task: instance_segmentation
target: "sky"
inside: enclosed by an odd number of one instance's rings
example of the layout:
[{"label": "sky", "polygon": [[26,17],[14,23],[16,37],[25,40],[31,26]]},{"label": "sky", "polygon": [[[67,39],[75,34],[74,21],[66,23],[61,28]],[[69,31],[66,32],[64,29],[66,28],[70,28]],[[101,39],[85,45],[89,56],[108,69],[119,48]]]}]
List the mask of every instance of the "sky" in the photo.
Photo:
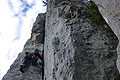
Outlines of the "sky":
[{"label": "sky", "polygon": [[0,80],[2,79],[2,78],[10,67],[10,66],[14,61],[17,57],[20,52],[22,52],[23,48],[23,47],[28,39],[29,39],[31,35],[31,31],[33,23],[34,22],[36,18],[39,13],[44,13],[46,11],[46,7],[43,6],[42,0],[2,0],[0,4]]}]

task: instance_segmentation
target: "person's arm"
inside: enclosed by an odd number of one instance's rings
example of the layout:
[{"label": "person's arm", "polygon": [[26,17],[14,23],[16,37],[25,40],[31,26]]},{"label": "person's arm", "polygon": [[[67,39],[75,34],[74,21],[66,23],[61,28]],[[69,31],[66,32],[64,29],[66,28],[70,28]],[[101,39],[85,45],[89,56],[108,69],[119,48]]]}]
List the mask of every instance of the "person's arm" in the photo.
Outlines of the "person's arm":
[{"label": "person's arm", "polygon": [[42,60],[42,58],[38,52],[37,56]]}]

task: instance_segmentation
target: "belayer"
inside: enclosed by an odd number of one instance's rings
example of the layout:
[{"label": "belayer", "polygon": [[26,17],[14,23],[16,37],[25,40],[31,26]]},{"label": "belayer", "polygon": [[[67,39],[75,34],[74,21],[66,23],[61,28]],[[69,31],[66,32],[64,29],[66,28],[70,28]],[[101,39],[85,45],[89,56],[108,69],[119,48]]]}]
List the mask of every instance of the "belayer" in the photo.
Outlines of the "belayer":
[{"label": "belayer", "polygon": [[25,56],[21,65],[20,66],[20,70],[23,74],[24,73],[26,68],[28,68],[30,64],[34,64],[33,63],[42,65],[42,58],[39,53],[40,52],[38,48],[35,48],[33,53],[25,52],[26,55]]}]

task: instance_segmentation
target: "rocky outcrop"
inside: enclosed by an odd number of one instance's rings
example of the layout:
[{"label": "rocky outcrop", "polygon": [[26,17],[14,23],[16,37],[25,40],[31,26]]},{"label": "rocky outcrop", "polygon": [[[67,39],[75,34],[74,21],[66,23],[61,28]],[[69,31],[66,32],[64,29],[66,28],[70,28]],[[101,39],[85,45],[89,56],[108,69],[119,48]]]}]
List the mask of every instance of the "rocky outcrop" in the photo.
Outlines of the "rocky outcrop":
[{"label": "rocky outcrop", "polygon": [[[43,49],[44,38],[45,26],[45,14],[39,14],[34,24],[33,23],[33,27],[31,37],[26,43],[22,52],[19,54],[17,58],[11,66],[7,73],[6,74],[3,78],[2,80],[34,80],[35,77],[36,79],[37,80],[42,80],[43,77],[41,76],[43,75],[42,72],[42,67],[41,65],[33,66],[31,65],[25,73],[22,73],[19,71],[20,65],[21,64],[23,59],[25,55],[24,53],[27,51],[28,52],[32,52],[34,48],[38,48],[40,51],[41,56],[43,52]],[[34,70],[34,74],[33,72]]]},{"label": "rocky outcrop", "polygon": [[[120,41],[120,0],[93,0],[98,6],[101,13],[107,20],[108,23],[114,32],[117,36]],[[120,42],[117,49],[118,57],[117,66],[120,72]]]},{"label": "rocky outcrop", "polygon": [[[95,8],[94,7],[95,4],[93,2],[91,3],[87,1],[89,0],[48,0],[47,5],[48,6],[46,16],[46,20],[45,18],[45,14],[39,14],[33,26],[31,37],[31,38],[27,41],[22,53],[20,53],[18,57],[14,63],[12,65],[7,73],[3,78],[3,80],[34,80],[34,79],[32,71],[34,69],[35,73],[36,80],[119,80],[120,76],[116,66],[117,54],[117,53],[116,49],[119,41],[118,39],[110,27],[105,21],[100,14],[96,15],[100,17],[95,17],[96,14],[91,14],[91,12],[98,13],[98,9],[95,5]],[[19,64],[21,63],[24,56],[24,52],[28,51],[32,51],[34,47],[39,48],[41,52],[40,54],[45,57],[44,58],[44,70],[41,65],[36,66],[32,66],[23,74],[18,71],[19,69]],[[91,9],[92,5],[95,10],[91,11]]]},{"label": "rocky outcrop", "polygon": [[88,12],[88,1],[86,0],[70,0],[72,1],[66,0],[49,0],[48,5],[48,11],[46,17],[46,22],[45,33],[46,31],[44,48],[45,70],[45,75],[44,80],[119,80],[120,78],[116,65],[117,56],[116,47],[117,49],[118,40],[117,38],[105,21],[106,20],[102,19],[99,21],[100,25],[91,24],[90,17],[89,19]]}]

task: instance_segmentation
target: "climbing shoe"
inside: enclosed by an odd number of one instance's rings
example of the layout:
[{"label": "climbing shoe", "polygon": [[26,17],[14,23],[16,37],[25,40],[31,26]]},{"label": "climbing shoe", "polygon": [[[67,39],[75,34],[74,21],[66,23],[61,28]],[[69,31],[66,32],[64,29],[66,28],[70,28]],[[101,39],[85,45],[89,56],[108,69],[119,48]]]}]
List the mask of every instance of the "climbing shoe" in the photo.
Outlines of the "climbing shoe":
[{"label": "climbing shoe", "polygon": [[23,74],[25,72],[23,68],[23,65],[20,66],[20,70]]}]

